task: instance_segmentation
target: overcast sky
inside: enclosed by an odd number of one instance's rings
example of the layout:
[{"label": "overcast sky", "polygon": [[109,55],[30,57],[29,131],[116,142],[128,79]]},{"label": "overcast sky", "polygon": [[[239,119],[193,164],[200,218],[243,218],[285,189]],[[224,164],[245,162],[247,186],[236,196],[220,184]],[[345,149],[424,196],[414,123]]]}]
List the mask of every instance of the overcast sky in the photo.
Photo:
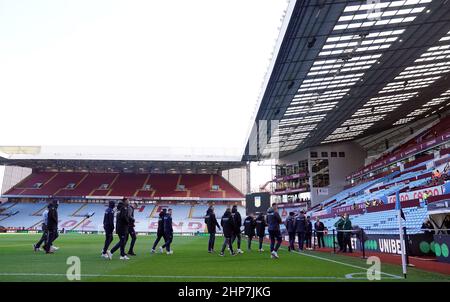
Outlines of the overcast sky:
[{"label": "overcast sky", "polygon": [[288,4],[286,0],[206,0],[114,1],[84,0],[68,1],[0,0],[0,92],[1,106],[0,127],[0,145],[81,145],[210,147],[243,149],[254,110],[269,61],[281,24],[281,17]]}]

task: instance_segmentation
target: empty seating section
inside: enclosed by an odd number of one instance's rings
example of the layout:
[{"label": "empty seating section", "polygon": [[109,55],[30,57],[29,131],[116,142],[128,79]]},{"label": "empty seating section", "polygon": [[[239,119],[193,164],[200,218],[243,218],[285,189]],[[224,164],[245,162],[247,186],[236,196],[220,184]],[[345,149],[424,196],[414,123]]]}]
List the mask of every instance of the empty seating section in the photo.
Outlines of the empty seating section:
[{"label": "empty seating section", "polygon": [[[398,210],[391,210],[372,213],[367,213],[360,215],[355,215],[350,217],[353,226],[358,226],[364,229],[367,233],[398,234]],[[426,208],[411,207],[403,209],[406,219],[404,226],[406,226],[409,234],[418,233],[422,232],[420,229],[423,222],[427,216],[427,212]],[[328,218],[321,220],[329,230],[335,229],[334,224],[339,218]]]},{"label": "empty seating section", "polygon": [[[236,189],[222,177],[218,175],[204,174],[147,174],[125,173],[94,173],[72,172],[35,172],[13,188],[4,194],[4,196],[36,196],[43,197],[47,196],[62,197],[75,197],[94,196],[98,197],[107,196],[118,196],[148,198],[171,197],[178,198],[191,197],[209,199],[244,198],[243,194]],[[212,190],[212,185],[217,185],[219,190]],[[34,188],[38,182],[42,185],[38,188]],[[185,185],[183,190],[177,185]]]},{"label": "empty seating section", "polygon": [[44,184],[45,183],[49,180],[56,175],[56,172],[40,172],[38,173],[34,173],[24,179],[23,181],[16,185],[17,188],[21,188],[25,189],[29,188],[33,188],[35,184],[40,183]]},{"label": "empty seating section", "polygon": [[220,175],[213,175],[213,183],[214,185],[218,185],[221,190],[224,191],[226,196],[230,198],[241,198],[243,197],[242,193],[238,190]]},{"label": "empty seating section", "polygon": [[[26,228],[31,227],[41,222],[42,222],[42,216],[40,210],[46,207],[46,203],[42,202],[38,202],[34,203],[15,203],[15,205],[11,207],[2,204],[2,208],[8,208],[6,211],[2,212],[3,216],[0,216],[0,226],[7,227],[24,227]],[[12,216],[7,216],[6,214],[10,214]]]},{"label": "empty seating section", "polygon": [[185,197],[187,196],[187,192],[177,192],[176,190],[179,178],[179,174],[153,174],[149,176],[148,184],[156,191],[155,196],[162,197],[175,197],[173,196],[176,192],[178,196],[181,195]]},{"label": "empty seating section", "polygon": [[58,173],[41,186],[43,187],[36,189],[28,189],[24,191],[21,195],[28,195],[49,196],[56,195],[59,191],[65,188],[70,184],[76,184],[81,181],[85,173],[79,173],[73,172],[75,173]]},{"label": "empty seating section", "polygon": [[40,173],[34,173],[25,178],[23,181],[18,184],[12,189],[8,192],[12,192],[9,194],[23,195],[27,194],[26,193],[35,195],[39,195],[37,187],[38,184],[44,184],[53,178],[57,173],[53,172],[44,172]]},{"label": "empty seating section", "polygon": [[186,174],[181,176],[180,184],[185,186],[185,187],[189,192],[190,197],[198,197],[203,196],[206,198],[219,198],[223,196],[221,192],[211,192],[212,184],[212,175],[205,174],[201,174],[193,175]]},{"label": "empty seating section", "polygon": [[125,174],[120,174],[116,181],[114,182],[110,196],[134,196],[137,190],[141,189],[144,185],[148,175],[146,174],[127,174],[123,173]]},{"label": "empty seating section", "polygon": [[[87,173],[83,178],[81,182],[73,189],[64,189],[59,192],[57,196],[87,196],[91,194],[96,192],[99,187],[105,184],[109,186],[117,175],[116,173]],[[109,190],[101,190],[101,192],[97,192],[97,194],[93,194],[91,195],[98,196],[103,196],[107,194]]]},{"label": "empty seating section", "polygon": [[[134,212],[136,228],[137,232],[155,232],[157,227],[157,219],[160,211],[164,208],[171,208],[173,211],[173,219],[176,232],[188,232],[199,231],[203,232],[205,228],[204,219],[208,205],[202,204],[179,204],[159,203],[157,204],[139,204]],[[58,209],[59,223],[59,229],[82,231],[103,231],[103,218],[107,203],[67,203],[61,202]],[[2,204],[0,208],[5,209],[0,216],[0,226],[15,228],[23,228],[27,229],[32,228],[40,229],[42,221],[42,212],[47,206],[47,202],[37,202],[33,203],[23,202]],[[227,207],[231,207],[231,205],[215,205],[217,217],[220,218]],[[239,206],[238,209],[244,219],[245,211],[245,207]],[[12,215],[6,215],[8,213]]]}]

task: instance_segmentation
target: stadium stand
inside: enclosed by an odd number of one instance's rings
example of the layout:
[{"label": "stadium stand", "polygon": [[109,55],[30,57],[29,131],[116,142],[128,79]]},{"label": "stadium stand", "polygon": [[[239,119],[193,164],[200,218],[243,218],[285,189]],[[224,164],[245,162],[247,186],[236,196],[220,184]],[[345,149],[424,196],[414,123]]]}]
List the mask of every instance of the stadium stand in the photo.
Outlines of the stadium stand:
[{"label": "stadium stand", "polygon": [[[162,174],[108,173],[61,172],[34,172],[3,195],[12,201],[0,205],[0,225],[6,228],[39,230],[42,219],[42,213],[46,207],[46,200],[52,198],[60,198],[59,215],[59,228],[68,231],[101,231],[102,227],[104,210],[108,200],[126,197],[136,200],[137,207],[135,211],[136,227],[137,232],[151,232],[156,231],[158,214],[164,208],[173,208],[174,229],[178,232],[204,232],[204,217],[207,208],[211,202],[216,203],[216,213],[219,218],[226,208],[243,200],[243,194],[230,184],[222,176],[210,174]],[[239,210],[244,217],[245,209],[239,204]],[[152,199],[152,203],[147,202]]]},{"label": "stadium stand", "polygon": [[[157,228],[157,218],[160,211],[164,208],[173,208],[173,213],[174,229],[178,232],[203,232],[205,228],[204,217],[209,204],[194,203],[168,203],[146,204],[138,204],[135,211],[136,227],[136,231],[141,232],[155,232]],[[102,231],[103,219],[106,203],[76,203],[62,202],[58,208],[59,220],[59,228],[68,231]],[[39,201],[35,202],[23,202],[13,203],[9,202],[1,205],[0,210],[0,225],[7,228],[34,230],[38,230],[42,221],[41,214],[48,204],[44,201]],[[227,207],[232,206],[229,204],[219,204],[214,207],[219,219]],[[245,214],[245,208],[239,204],[238,210],[243,217]]]},{"label": "stadium stand", "polygon": [[34,172],[22,182],[15,186],[4,194],[5,197],[50,197],[60,197],[111,196],[138,197],[144,199],[161,197],[178,198],[227,199],[243,199],[243,194],[229,183],[222,176],[210,174],[147,174],[125,173],[90,173],[68,172]]},{"label": "stadium stand", "polygon": [[[418,146],[425,143],[431,145],[434,139],[450,131],[450,117],[446,117],[439,122],[407,141],[360,170],[365,170],[366,175],[355,173],[347,180],[353,179],[353,183],[349,185],[341,192],[325,200],[311,209],[308,213],[313,219],[320,218],[329,230],[335,230],[334,224],[340,215],[347,212],[350,216],[354,227],[357,226],[367,231],[379,231],[385,234],[398,234],[398,211],[394,210],[396,198],[396,194],[398,190],[406,220],[405,224],[409,234],[422,233],[421,227],[424,220],[428,218],[427,204],[448,198],[450,191],[450,151],[443,145],[431,151],[421,150]],[[400,163],[400,167],[393,168],[392,164]],[[393,158],[397,160],[393,163],[387,160]],[[440,177],[435,176],[436,171],[440,171]],[[375,166],[379,167],[375,170],[369,168]],[[397,156],[401,154],[406,156]]]}]

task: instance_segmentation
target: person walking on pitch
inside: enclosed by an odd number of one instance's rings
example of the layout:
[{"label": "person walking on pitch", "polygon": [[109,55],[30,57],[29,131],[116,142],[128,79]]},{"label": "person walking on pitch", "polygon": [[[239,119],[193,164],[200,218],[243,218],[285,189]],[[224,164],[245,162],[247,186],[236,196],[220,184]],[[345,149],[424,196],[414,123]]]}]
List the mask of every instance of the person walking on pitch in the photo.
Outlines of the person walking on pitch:
[{"label": "person walking on pitch", "polygon": [[259,246],[258,248],[259,252],[264,252],[262,246],[265,235],[265,229],[267,225],[263,213],[258,213],[258,215],[255,221],[256,223],[256,234],[258,238]]},{"label": "person walking on pitch", "polygon": [[33,246],[34,251],[36,252],[41,250],[40,247],[44,242],[45,244],[48,234],[48,230],[47,226],[48,222],[48,210],[50,206],[50,204],[48,204],[46,209],[43,211],[42,216],[43,219],[42,224],[42,235],[39,241],[35,244]]},{"label": "person walking on pitch", "polygon": [[282,238],[280,230],[280,225],[282,222],[281,218],[278,212],[277,204],[273,202],[272,207],[270,207],[267,212],[267,219],[268,229],[270,240],[271,259],[278,259],[279,257],[277,252],[282,242]]},{"label": "person walking on pitch", "polygon": [[111,200],[109,203],[104,215],[103,226],[105,233],[105,239],[104,246],[102,251],[102,255],[101,255],[103,258],[112,259],[112,257],[111,253],[108,249],[110,245],[113,240],[114,222],[114,212],[115,202]]},{"label": "person walking on pitch", "polygon": [[224,240],[220,254],[220,256],[224,256],[224,252],[226,247],[228,246],[230,250],[231,255],[235,255],[232,244],[231,243],[232,238],[234,229],[233,221],[231,213],[231,209],[227,208],[221,219],[221,225],[223,230]]},{"label": "person walking on pitch", "polygon": [[129,260],[129,257],[125,254],[125,250],[126,242],[128,237],[129,221],[128,206],[127,202],[128,202],[125,198],[119,202],[117,206],[116,223],[116,232],[119,238],[119,242],[111,249],[111,256],[120,248],[120,260]]},{"label": "person walking on pitch", "polygon": [[245,218],[244,223],[244,232],[247,237],[248,241],[247,248],[249,252],[251,249],[251,245],[253,237],[255,237],[255,234],[256,222],[254,217],[253,214],[251,214]]},{"label": "person walking on pitch", "polygon": [[172,209],[168,209],[166,214],[163,219],[164,219],[164,234],[166,241],[164,245],[162,247],[166,249],[166,253],[169,255],[173,254],[173,250],[171,250],[171,246],[170,246],[173,240],[173,235],[172,216]]},{"label": "person walking on pitch", "polygon": [[164,238],[165,242],[166,240],[164,236],[164,216],[165,216],[167,212],[166,208],[165,208],[161,211],[160,211],[158,220],[157,237],[155,241],[151,250],[151,253],[155,253],[156,246],[157,246],[161,238]]},{"label": "person walking on pitch", "polygon": [[242,254],[243,252],[241,249],[241,231],[242,219],[240,214],[237,209],[237,205],[233,205],[231,213],[233,221],[233,227],[234,227],[233,231],[233,235],[231,244],[233,244],[236,239],[237,239],[237,253]]},{"label": "person walking on pitch", "polygon": [[52,253],[55,251],[52,247],[53,242],[57,237],[58,222],[58,218],[57,205],[58,201],[55,200],[50,203],[48,208],[47,223],[48,235],[47,233],[46,241],[44,247],[46,254]]},{"label": "person walking on pitch", "polygon": [[208,251],[210,253],[214,252],[214,248],[216,231],[216,226],[220,230],[222,229],[221,228],[216,218],[214,211],[214,207],[210,206],[206,212],[205,221],[207,228],[207,230],[209,234]]},{"label": "person walking on pitch", "polygon": [[134,249],[135,243],[137,239],[135,229],[134,208],[135,210],[136,204],[133,203],[128,206],[129,223],[128,232],[128,233],[131,238],[131,240],[129,250],[127,254],[132,256],[136,256],[135,252],[134,254]]}]

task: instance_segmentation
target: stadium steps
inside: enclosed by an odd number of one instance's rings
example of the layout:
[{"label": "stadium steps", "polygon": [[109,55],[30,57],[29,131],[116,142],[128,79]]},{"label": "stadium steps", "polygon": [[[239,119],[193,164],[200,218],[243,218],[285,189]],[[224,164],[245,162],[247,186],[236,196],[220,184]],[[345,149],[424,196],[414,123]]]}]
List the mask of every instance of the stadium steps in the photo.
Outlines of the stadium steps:
[{"label": "stadium steps", "polygon": [[82,178],[81,180],[77,182],[74,188],[74,189],[78,188],[79,184],[80,185],[87,177],[88,179],[89,173],[86,173]]},{"label": "stadium steps", "polygon": [[78,223],[69,230],[75,230],[77,228],[87,220],[91,217],[86,217],[84,218]]},{"label": "stadium steps", "polygon": [[190,207],[188,218],[191,219],[192,219],[194,211],[195,205],[191,205],[191,209]]},{"label": "stadium steps", "polygon": [[42,215],[43,211],[47,208],[47,205],[44,205],[44,206],[37,211],[34,212],[34,214],[33,212],[31,216],[38,216]]},{"label": "stadium steps", "polygon": [[59,173],[56,173],[46,181],[42,186],[43,187],[49,183],[58,176]]},{"label": "stadium steps", "polygon": [[82,204],[80,208],[79,208],[74,212],[69,216],[76,216],[80,211],[86,207],[87,207],[87,205],[89,204],[85,203],[83,204]]},{"label": "stadium steps", "polygon": [[53,195],[55,196],[59,196],[57,195],[62,191],[66,190],[73,191],[78,185],[81,181],[87,177],[87,173],[81,180],[77,182],[74,188],[70,189],[66,188],[67,187],[62,187],[57,190]]},{"label": "stadium steps", "polygon": [[154,218],[154,215],[157,210],[158,206],[158,205],[155,204],[151,212],[150,213],[149,217],[146,218]]},{"label": "stadium steps", "polygon": [[117,180],[119,178],[120,174],[118,173],[114,178],[112,182],[110,183],[108,193],[107,192],[106,196],[109,196],[113,190],[112,189],[112,188],[114,184]]},{"label": "stadium steps", "polygon": [[16,202],[12,202],[11,205],[7,206],[9,207],[3,208],[2,208],[4,211],[9,209],[13,207],[19,203]]},{"label": "stadium steps", "polygon": [[[136,197],[138,196],[139,192],[143,191],[143,188],[147,185],[150,178],[150,174],[148,174],[146,178],[142,187],[141,188],[136,190],[133,196]],[[154,194],[153,189],[151,189],[152,193],[152,195]]]},{"label": "stadium steps", "polygon": [[9,216],[11,215],[7,215],[4,217],[0,218],[0,222],[7,219],[8,218],[9,218],[13,215]]},{"label": "stadium steps", "polygon": [[30,228],[34,228],[43,223],[43,220],[41,220],[31,226]]}]

